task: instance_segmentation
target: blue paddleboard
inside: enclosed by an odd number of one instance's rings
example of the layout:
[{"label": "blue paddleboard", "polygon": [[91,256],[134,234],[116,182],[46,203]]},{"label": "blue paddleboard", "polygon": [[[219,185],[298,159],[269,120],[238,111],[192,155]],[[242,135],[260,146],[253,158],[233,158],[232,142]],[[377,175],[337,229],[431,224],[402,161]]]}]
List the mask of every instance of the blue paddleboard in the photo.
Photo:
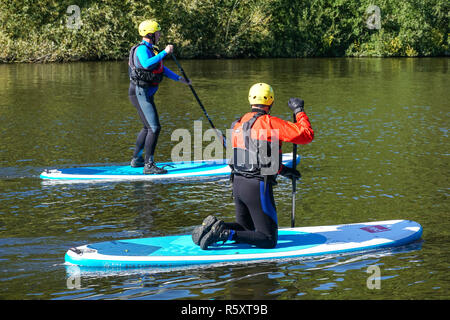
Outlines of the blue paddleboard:
[{"label": "blue paddleboard", "polygon": [[83,267],[108,268],[170,267],[193,265],[281,259],[342,253],[377,249],[402,245],[418,240],[422,234],[422,226],[416,222],[408,220],[391,220],[383,221],[327,226],[291,228],[279,230],[278,243],[274,249],[263,249],[247,244],[237,244],[233,242],[212,246],[205,250],[194,244],[190,235],[171,236],[109,241],[85,245],[69,249],[65,256],[66,265],[75,265]]},{"label": "blue paddleboard", "polygon": [[[150,180],[173,179],[191,177],[207,177],[227,175],[231,172],[226,160],[217,159],[219,160],[210,160],[183,162],[172,162],[156,163],[160,167],[164,167],[168,172],[165,174],[143,174],[143,168],[134,168],[130,166],[104,166],[84,167],[53,169],[47,169],[40,174],[40,178],[47,180],[74,180],[79,181],[86,180]],[[283,154],[282,161],[286,166],[292,166],[292,153],[287,154]],[[297,156],[297,165],[300,161],[300,156]]]}]

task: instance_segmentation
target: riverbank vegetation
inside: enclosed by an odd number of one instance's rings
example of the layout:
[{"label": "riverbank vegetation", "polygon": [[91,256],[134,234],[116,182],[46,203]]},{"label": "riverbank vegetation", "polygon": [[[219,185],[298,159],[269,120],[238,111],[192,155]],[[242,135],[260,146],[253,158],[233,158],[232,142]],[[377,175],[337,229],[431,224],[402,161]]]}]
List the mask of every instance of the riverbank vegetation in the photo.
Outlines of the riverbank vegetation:
[{"label": "riverbank vegetation", "polygon": [[143,1],[121,0],[89,0],[85,1],[65,0],[0,0],[0,62],[38,62],[125,59],[132,45],[140,40],[136,28],[143,19],[156,18],[162,27],[162,45],[174,43],[177,56],[181,58],[306,57],[349,57],[436,56],[449,55],[448,25],[449,5],[447,1],[437,0],[268,0],[156,0]]}]

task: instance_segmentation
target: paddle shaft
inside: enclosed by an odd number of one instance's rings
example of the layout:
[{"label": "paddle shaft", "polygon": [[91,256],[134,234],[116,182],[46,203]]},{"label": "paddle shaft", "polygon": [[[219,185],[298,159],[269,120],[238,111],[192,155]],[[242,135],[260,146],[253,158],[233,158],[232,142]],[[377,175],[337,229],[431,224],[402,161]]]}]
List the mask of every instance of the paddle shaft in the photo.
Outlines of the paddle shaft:
[{"label": "paddle shaft", "polygon": [[[223,146],[226,147],[226,144],[225,139],[219,132],[214,125],[207,112],[201,101],[198,96],[195,90],[191,84],[189,84],[189,86],[193,94],[201,108],[204,114],[209,122],[211,126],[215,131],[217,135],[222,141]],[[189,78],[187,76],[184,70],[179,63],[176,58],[174,54],[172,52],[172,57],[177,66],[181,72],[186,81],[189,82]]]},{"label": "paddle shaft", "polygon": [[[292,177],[292,203],[291,222],[291,228],[295,228],[295,221],[296,195],[296,178]],[[297,144],[293,143],[293,159],[292,168],[296,170],[297,160],[296,162],[297,156]],[[296,121],[296,115],[294,113],[293,117],[295,123]]]}]

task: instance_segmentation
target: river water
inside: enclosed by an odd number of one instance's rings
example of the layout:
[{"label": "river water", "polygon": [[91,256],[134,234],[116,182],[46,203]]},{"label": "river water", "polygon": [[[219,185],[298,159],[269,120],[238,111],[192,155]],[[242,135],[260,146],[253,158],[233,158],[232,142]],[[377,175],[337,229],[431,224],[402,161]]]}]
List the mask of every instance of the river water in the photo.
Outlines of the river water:
[{"label": "river water", "polygon": [[[45,168],[68,167],[80,165],[125,164],[130,160],[136,136],[141,127],[137,113],[127,97],[128,82],[126,62],[95,62],[33,65],[29,64],[0,65],[0,299],[277,299],[450,299],[449,240],[449,87],[448,58],[411,59],[277,59],[245,60],[180,60],[216,127],[224,130],[239,116],[248,110],[247,91],[254,82],[267,82],[273,86],[276,98],[272,114],[288,120],[292,117],[286,103],[290,97],[302,97],[315,132],[315,139],[311,144],[299,147],[302,177],[298,184],[296,226],[312,226],[396,219],[409,219],[419,222],[424,228],[422,241],[396,249],[303,259],[195,268],[131,270],[120,272],[82,274],[75,286],[70,271],[64,264],[64,255],[69,247],[100,241],[190,233],[207,215],[216,214],[228,221],[233,219],[235,211],[227,178],[204,181],[91,183],[58,184],[41,181],[38,176]],[[162,84],[155,98],[162,126],[156,157],[156,161],[170,161],[172,147],[171,134],[177,128],[193,129],[195,120],[202,120],[202,131],[209,129],[209,125],[188,87],[167,79]],[[280,227],[290,227],[291,182],[280,177],[275,194]],[[368,286],[369,266],[378,266],[380,273],[379,287]],[[165,65],[175,71],[179,71],[169,59]],[[293,146],[284,144],[284,151],[289,152]]]}]

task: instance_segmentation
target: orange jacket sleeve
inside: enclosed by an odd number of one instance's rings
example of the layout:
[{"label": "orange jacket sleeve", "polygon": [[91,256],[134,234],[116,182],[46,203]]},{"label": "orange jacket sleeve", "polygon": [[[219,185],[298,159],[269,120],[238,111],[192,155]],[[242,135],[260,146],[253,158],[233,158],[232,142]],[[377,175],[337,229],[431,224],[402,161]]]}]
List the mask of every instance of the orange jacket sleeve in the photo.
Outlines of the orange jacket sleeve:
[{"label": "orange jacket sleeve", "polygon": [[271,129],[279,129],[279,140],[286,142],[289,142],[297,144],[307,144],[311,142],[314,138],[314,132],[312,128],[308,117],[305,112],[299,112],[296,116],[296,121],[295,123],[288,121],[275,117],[269,116],[270,124]]}]

